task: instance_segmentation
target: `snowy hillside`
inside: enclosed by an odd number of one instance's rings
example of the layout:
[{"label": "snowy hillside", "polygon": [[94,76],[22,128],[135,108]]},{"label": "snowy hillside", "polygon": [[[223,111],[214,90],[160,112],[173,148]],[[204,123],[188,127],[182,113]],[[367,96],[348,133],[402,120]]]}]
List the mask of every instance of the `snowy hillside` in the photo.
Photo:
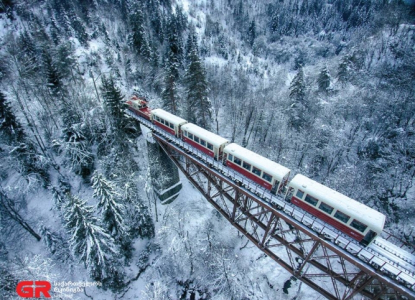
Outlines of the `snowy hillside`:
[{"label": "snowy hillside", "polygon": [[160,205],[153,192],[146,142],[136,121],[124,115],[125,102],[133,93],[147,98],[151,108],[163,108],[302,174],[306,175],[387,215],[386,229],[414,245],[415,169],[415,5],[409,1],[301,0],[290,1],[166,0],[135,1],[131,0],[4,0],[0,6],[0,271],[0,299],[21,299],[14,288],[21,280],[47,280],[53,282],[89,282],[91,286],[72,291],[53,290],[53,298],[70,299],[321,299],[321,295],[298,281],[254,246],[214,210],[181,174],[183,188],[178,198],[170,205]]}]

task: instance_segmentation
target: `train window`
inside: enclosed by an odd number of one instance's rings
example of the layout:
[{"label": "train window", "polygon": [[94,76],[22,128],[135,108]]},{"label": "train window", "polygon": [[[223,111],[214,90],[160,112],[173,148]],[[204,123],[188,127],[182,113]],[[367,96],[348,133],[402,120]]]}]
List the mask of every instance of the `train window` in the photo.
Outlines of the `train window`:
[{"label": "train window", "polygon": [[193,134],[189,133],[188,132],[188,137],[189,139],[193,139]]},{"label": "train window", "polygon": [[213,151],[213,145],[209,143],[207,143],[207,147],[208,149]]},{"label": "train window", "polygon": [[296,197],[300,199],[302,199],[304,194],[304,192],[300,190],[298,190],[296,194]]},{"label": "train window", "polygon": [[206,147],[206,141],[202,139],[200,139],[200,144],[205,147]]},{"label": "train window", "polygon": [[251,165],[245,162],[243,162],[243,167],[249,171],[251,171]]},{"label": "train window", "polygon": [[171,123],[169,123],[169,127],[172,129],[174,129],[174,125]]},{"label": "train window", "polygon": [[233,161],[233,155],[232,154],[228,154],[228,157],[227,158],[229,161]]},{"label": "train window", "polygon": [[255,167],[253,167],[252,170],[253,173],[258,176],[261,176],[261,172],[263,172],[261,170]]},{"label": "train window", "polygon": [[310,204],[314,206],[316,206],[318,202],[318,199],[316,199],[307,194],[305,198],[305,201]]},{"label": "train window", "polygon": [[319,209],[329,214],[331,214],[334,208],[330,206],[323,202],[322,201],[319,207]]},{"label": "train window", "polygon": [[164,119],[160,119],[160,123],[165,124],[165,120]]},{"label": "train window", "polygon": [[366,229],[367,227],[368,226],[354,219],[351,223],[350,226],[360,231],[360,232],[364,232]]},{"label": "train window", "polygon": [[337,211],[334,215],[334,217],[343,222],[346,223],[348,222],[350,218],[349,216],[345,214],[340,211]]},{"label": "train window", "polygon": [[272,176],[264,172],[263,173],[262,178],[266,180],[267,181],[271,182],[272,180]]},{"label": "train window", "polygon": [[187,131],[183,131],[183,135],[186,136],[187,136]]},{"label": "train window", "polygon": [[240,159],[236,157],[234,157],[234,163],[238,164],[240,167],[242,163],[241,159]]},{"label": "train window", "polygon": [[199,143],[199,137],[195,136],[194,137],[194,141],[198,143]]}]

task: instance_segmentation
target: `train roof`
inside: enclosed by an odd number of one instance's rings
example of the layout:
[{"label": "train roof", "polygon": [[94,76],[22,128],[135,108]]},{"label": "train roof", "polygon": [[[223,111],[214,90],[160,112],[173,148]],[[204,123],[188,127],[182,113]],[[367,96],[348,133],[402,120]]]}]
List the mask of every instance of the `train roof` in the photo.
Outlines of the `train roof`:
[{"label": "train roof", "polygon": [[202,138],[216,147],[219,148],[221,145],[229,142],[230,141],[218,135],[204,129],[196,125],[191,123],[187,123],[181,127],[182,129],[187,131],[201,138]]},{"label": "train roof", "polygon": [[229,153],[236,156],[246,162],[256,167],[278,179],[280,182],[287,175],[290,173],[290,169],[287,168],[271,160],[264,157],[241,146],[235,143],[231,143],[225,147],[224,152]]},{"label": "train roof", "polygon": [[290,182],[289,186],[297,188],[339,210],[353,218],[362,222],[369,226],[373,230],[378,233],[382,232],[386,218],[385,215],[361,203],[323,185],[301,174],[297,174]]},{"label": "train roof", "polygon": [[155,109],[151,111],[153,112],[151,113],[177,126],[178,125],[184,124],[188,122],[187,121],[166,111],[162,109]]}]

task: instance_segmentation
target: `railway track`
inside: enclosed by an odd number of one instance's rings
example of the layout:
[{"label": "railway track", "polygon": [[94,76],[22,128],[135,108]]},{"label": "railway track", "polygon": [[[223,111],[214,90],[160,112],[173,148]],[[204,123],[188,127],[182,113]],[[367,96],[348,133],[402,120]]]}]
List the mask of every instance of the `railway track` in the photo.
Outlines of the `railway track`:
[{"label": "railway track", "polygon": [[414,291],[415,291],[415,255],[395,245],[379,236],[367,247],[364,247],[350,237],[344,234],[330,225],[325,223],[321,220],[316,218],[298,207],[286,202],[282,196],[278,195],[273,195],[269,191],[233,170],[225,166],[221,163],[208,156],[204,153],[161,129],[142,117],[137,115],[129,110],[126,110],[126,114],[134,118],[154,132],[163,137],[170,142],[184,151],[191,154],[229,178],[262,199],[272,206],[276,207],[284,212],[289,216],[304,224],[318,233],[326,239],[330,240],[338,246],[345,250],[359,260],[373,267],[382,274]]}]

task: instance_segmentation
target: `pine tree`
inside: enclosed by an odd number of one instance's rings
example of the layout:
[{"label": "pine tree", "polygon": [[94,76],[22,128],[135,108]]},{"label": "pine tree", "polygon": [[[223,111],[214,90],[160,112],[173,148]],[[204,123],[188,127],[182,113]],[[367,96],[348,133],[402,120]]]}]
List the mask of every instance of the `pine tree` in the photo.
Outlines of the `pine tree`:
[{"label": "pine tree", "polygon": [[176,19],[173,14],[168,20],[167,23],[167,38],[168,46],[169,60],[171,55],[172,56],[174,57],[173,60],[178,62],[179,66],[183,65],[182,64],[183,58],[183,48],[180,31],[179,28],[180,27]]},{"label": "pine tree", "polygon": [[189,31],[188,39],[187,39],[185,51],[186,51],[186,59],[187,63],[190,63],[190,59],[192,54],[194,51],[197,53],[199,52],[198,49],[197,39],[194,27],[191,27]]},{"label": "pine tree", "polygon": [[68,200],[64,210],[64,217],[68,231],[71,237],[69,241],[73,254],[83,262],[95,280],[102,280],[110,276],[113,270],[112,263],[113,259],[118,251],[111,236],[101,227],[99,226],[96,218],[93,214],[94,208],[86,204],[86,202],[73,195],[68,195]]},{"label": "pine tree", "polygon": [[152,55],[151,50],[152,50],[150,46],[149,40],[147,37],[147,35],[145,35],[145,37],[143,41],[142,42],[141,49],[140,47],[140,52],[142,56],[144,61],[148,63],[150,63],[152,58]]},{"label": "pine tree", "polygon": [[252,21],[249,26],[248,30],[247,37],[248,44],[252,47],[254,43],[255,39],[257,35],[256,29],[256,25],[255,20],[252,20]]},{"label": "pine tree", "polygon": [[289,124],[293,129],[299,130],[303,128],[307,125],[306,122],[306,117],[308,106],[306,98],[306,89],[304,77],[304,73],[302,68],[300,68],[297,74],[293,79],[290,85],[290,93],[289,95],[290,103],[288,108]]},{"label": "pine tree", "polygon": [[[17,41],[17,46],[19,50],[16,54],[21,66],[19,72],[20,77],[26,77],[24,78],[35,76],[40,70],[40,64],[39,59],[40,55],[38,55],[38,50],[36,45],[30,34],[25,30],[19,37]],[[12,54],[17,49],[10,49]]]},{"label": "pine tree", "polygon": [[112,77],[107,79],[103,74],[102,79],[101,91],[105,104],[105,108],[107,112],[110,117],[112,126],[113,126],[113,130],[119,130],[122,126],[123,123],[122,112],[124,105],[123,101],[125,97],[121,93],[120,89],[116,86],[114,81]]},{"label": "pine tree", "polygon": [[160,4],[159,0],[149,0],[148,3],[147,9],[150,15],[150,23],[155,35],[155,37],[157,37],[158,42],[162,43],[164,39],[163,23],[163,19],[161,15],[160,14]]},{"label": "pine tree", "polygon": [[6,97],[0,90],[0,134],[3,138],[9,142],[14,141],[18,142],[23,140],[24,134],[22,127],[19,122],[16,118],[9,104],[6,99]]},{"label": "pine tree", "polygon": [[69,19],[72,27],[75,33],[76,39],[77,37],[82,46],[87,46],[88,44],[89,37],[84,26],[84,22],[79,18],[74,9],[75,8],[71,8],[69,11],[68,16]]},{"label": "pine tree", "polygon": [[302,68],[300,68],[295,76],[292,81],[289,88],[290,92],[289,97],[295,101],[298,102],[305,102],[305,84],[304,73]]},{"label": "pine tree", "polygon": [[144,25],[144,18],[143,13],[141,8],[137,5],[133,13],[130,17],[130,24],[132,28],[132,45],[137,55],[142,56],[146,61],[150,61],[151,56],[148,38],[146,32]]},{"label": "pine tree", "polygon": [[165,69],[164,80],[164,88],[162,92],[163,108],[174,114],[177,114],[179,109],[179,104],[177,87],[177,83],[179,76],[177,56],[170,50],[168,59],[166,63]]},{"label": "pine tree", "polygon": [[111,182],[104,178],[104,176],[96,171],[93,175],[92,179],[92,186],[94,189],[94,195],[99,201],[97,207],[100,212],[103,216],[103,221],[106,225],[108,230],[112,236],[127,235],[128,228],[124,223],[124,206],[119,201],[120,196],[116,190],[115,186]]},{"label": "pine tree", "polygon": [[53,61],[51,56],[47,49],[43,49],[43,63],[45,71],[45,73],[47,81],[47,85],[51,91],[54,96],[58,96],[62,91],[62,77],[59,72]]},{"label": "pine tree", "polygon": [[193,51],[190,56],[190,62],[185,75],[186,92],[187,96],[186,101],[186,119],[197,124],[209,130],[211,121],[211,103],[208,97],[208,84],[205,71],[203,66],[196,51]]},{"label": "pine tree", "polygon": [[318,83],[319,91],[325,93],[326,93],[329,91],[330,83],[330,76],[326,65],[321,71],[318,78]]},{"label": "pine tree", "polygon": [[87,140],[80,128],[79,124],[73,125],[68,124],[63,131],[63,137],[62,141],[54,141],[54,146],[58,147],[60,151],[62,151],[68,159],[71,167],[73,171],[77,174],[84,176],[89,176],[93,170],[93,166],[94,158],[92,154],[89,150],[87,144]]},{"label": "pine tree", "polygon": [[20,173],[24,175],[29,175],[38,174],[45,185],[49,183],[49,174],[47,173],[48,163],[43,156],[38,153],[34,145],[28,140],[24,140],[9,153],[15,157],[19,163],[17,166]]},{"label": "pine tree", "polygon": [[74,80],[75,82],[75,78],[73,70],[77,69],[76,68],[76,61],[73,55],[74,51],[72,47],[71,43],[62,43],[62,42],[57,46],[56,50],[53,55],[56,55],[55,60],[54,62],[57,69],[57,72],[60,74],[61,78],[71,78],[73,82]]},{"label": "pine tree", "polygon": [[349,79],[349,58],[346,56],[344,56],[338,68],[338,79],[342,84],[343,86]]},{"label": "pine tree", "polygon": [[177,25],[178,33],[180,34],[184,32],[187,28],[187,17],[185,13],[184,12],[182,7],[178,5],[176,5],[176,7],[175,12],[176,10],[175,17],[175,22]]}]

